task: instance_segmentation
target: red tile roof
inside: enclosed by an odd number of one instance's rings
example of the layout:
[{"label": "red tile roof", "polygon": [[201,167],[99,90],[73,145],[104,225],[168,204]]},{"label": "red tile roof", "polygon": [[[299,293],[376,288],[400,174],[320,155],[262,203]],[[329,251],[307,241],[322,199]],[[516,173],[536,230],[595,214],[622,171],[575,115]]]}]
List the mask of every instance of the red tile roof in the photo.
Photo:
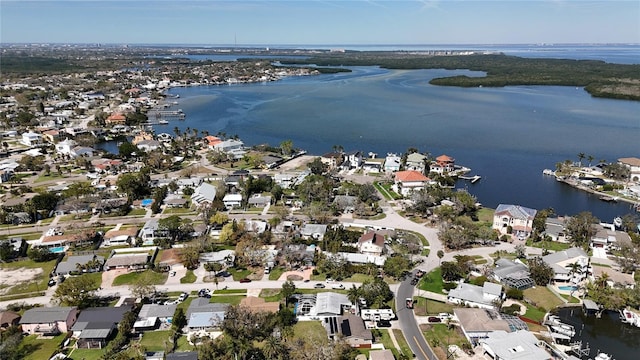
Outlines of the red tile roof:
[{"label": "red tile roof", "polygon": [[384,236],[375,232],[372,231],[364,234],[359,238],[358,242],[361,244],[367,242],[371,242],[376,245],[383,247],[384,245]]},{"label": "red tile roof", "polygon": [[396,181],[405,182],[425,182],[430,180],[430,179],[419,172],[414,170],[409,170],[407,171],[400,171],[395,173],[395,179]]}]

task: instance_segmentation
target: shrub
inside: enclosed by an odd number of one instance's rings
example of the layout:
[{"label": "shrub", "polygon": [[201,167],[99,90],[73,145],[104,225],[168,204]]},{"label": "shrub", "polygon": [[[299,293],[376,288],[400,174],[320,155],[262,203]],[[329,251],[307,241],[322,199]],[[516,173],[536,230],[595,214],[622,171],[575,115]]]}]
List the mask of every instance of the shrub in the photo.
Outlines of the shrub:
[{"label": "shrub", "polygon": [[515,288],[508,288],[506,292],[506,296],[509,298],[518,300],[522,300],[524,297],[523,291]]},{"label": "shrub", "polygon": [[454,282],[444,282],[443,285],[443,289],[448,291],[454,289],[458,286],[458,284]]}]

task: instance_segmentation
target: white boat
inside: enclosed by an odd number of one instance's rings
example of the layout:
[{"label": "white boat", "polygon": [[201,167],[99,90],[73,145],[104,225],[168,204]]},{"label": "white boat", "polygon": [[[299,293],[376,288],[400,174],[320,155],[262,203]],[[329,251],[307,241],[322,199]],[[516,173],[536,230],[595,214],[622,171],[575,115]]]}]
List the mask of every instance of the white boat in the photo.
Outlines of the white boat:
[{"label": "white boat", "polygon": [[569,325],[555,325],[550,327],[554,332],[567,336],[572,337],[575,335],[575,331],[572,326],[571,328]]},{"label": "white boat", "polygon": [[544,169],[543,171],[543,175],[555,176],[555,171],[554,171],[550,169]]},{"label": "white boat", "polygon": [[613,223],[616,228],[621,228],[623,223],[623,222],[621,217],[617,217],[613,219]]},{"label": "white boat", "polygon": [[627,309],[623,309],[621,313],[621,321],[628,324],[638,327],[640,327],[640,316],[636,313]]},{"label": "white boat", "polygon": [[608,354],[601,352],[599,352],[594,359],[595,360],[613,360],[612,356]]}]

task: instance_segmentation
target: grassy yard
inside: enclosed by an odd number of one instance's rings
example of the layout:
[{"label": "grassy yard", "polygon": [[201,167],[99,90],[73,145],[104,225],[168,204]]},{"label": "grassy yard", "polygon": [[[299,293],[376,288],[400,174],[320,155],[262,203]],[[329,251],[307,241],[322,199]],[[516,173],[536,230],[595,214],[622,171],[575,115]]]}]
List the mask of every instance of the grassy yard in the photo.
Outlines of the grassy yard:
[{"label": "grassy yard", "polygon": [[38,339],[36,335],[31,335],[24,338],[19,346],[28,352],[24,359],[27,360],[32,360],[49,359],[60,346],[66,337],[66,334],[62,334],[50,339]]},{"label": "grassy yard", "polygon": [[100,360],[104,353],[104,349],[74,349],[69,356],[73,360]]},{"label": "grassy yard", "polygon": [[419,283],[419,288],[423,290],[432,292],[442,294],[443,286],[443,282],[442,278],[441,269],[438,267],[429,273],[425,274],[423,278]]},{"label": "grassy yard", "polygon": [[148,273],[150,274],[151,282],[154,285],[160,285],[165,283],[168,277],[168,273],[158,273],[150,270],[146,270],[142,272],[133,272],[121,275],[115,278],[113,282],[113,286],[125,285],[129,285],[135,283],[143,274]]},{"label": "grassy yard", "polygon": [[363,283],[366,281],[373,281],[373,276],[363,274],[359,273],[355,273],[349,277],[344,279],[344,281],[349,282],[354,282]]},{"label": "grassy yard", "polygon": [[270,272],[269,277],[268,275],[269,280],[278,280],[280,277],[285,271],[286,270],[282,267],[274,267]]},{"label": "grassy yard", "polygon": [[563,243],[552,241],[544,241],[534,242],[530,239],[528,239],[526,243],[527,247],[528,246],[539,248],[545,248],[548,250],[556,252],[561,251],[563,251],[571,247],[571,245],[567,243]]},{"label": "grassy yard", "polygon": [[476,211],[476,213],[478,218],[478,221],[482,222],[491,223],[493,222],[493,217],[495,210],[490,208],[482,208]]},{"label": "grassy yard", "polygon": [[[449,313],[453,313],[453,305],[421,297],[414,297],[414,313],[419,316],[424,316],[428,314],[436,314],[445,312]],[[426,301],[426,307],[425,304],[425,299]]]},{"label": "grassy yard", "polygon": [[195,212],[189,208],[166,208],[163,212],[163,214],[173,214],[182,215],[195,214]]},{"label": "grassy yard", "polygon": [[537,286],[537,287],[524,290],[524,297],[532,302],[536,307],[544,309],[548,311],[564,303],[557,297],[548,289],[545,287]]},{"label": "grassy yard", "polygon": [[194,351],[195,347],[189,344],[188,339],[186,336],[182,336],[178,338],[176,349],[175,351],[178,352]]},{"label": "grassy yard", "polygon": [[131,209],[127,215],[128,216],[145,216],[146,214],[146,210],[144,209]]},{"label": "grassy yard", "polygon": [[441,352],[446,354],[446,349],[448,343],[450,345],[455,344],[462,349],[464,344],[468,342],[459,329],[455,326],[450,329],[444,324],[435,324],[429,325],[421,326],[424,336],[436,353]]},{"label": "grassy yard", "polygon": [[233,279],[236,281],[247,277],[253,273],[251,271],[247,269],[243,269],[239,270],[234,268],[230,268],[226,270],[232,274]]},{"label": "grassy yard", "polygon": [[412,352],[404,336],[402,331],[399,329],[390,329],[392,330],[397,342],[400,347],[400,349],[404,355],[408,358],[412,358],[413,353]]},{"label": "grassy yard", "polygon": [[245,296],[243,295],[219,295],[221,296],[215,295],[217,296],[212,296],[210,299],[210,303],[227,303],[233,305],[238,305]]},{"label": "grassy yard", "polygon": [[48,288],[49,275],[55,266],[56,261],[54,260],[46,262],[37,262],[30,260],[26,260],[0,264],[0,269],[5,270],[12,270],[16,271],[20,269],[42,269],[41,273],[35,276],[32,280],[20,283],[10,288],[4,295],[10,295],[21,294],[44,291]]},{"label": "grassy yard", "polygon": [[193,271],[194,270],[187,270],[185,276],[180,279],[180,283],[193,283],[195,282],[197,278]]},{"label": "grassy yard", "polygon": [[279,289],[262,289],[260,293],[259,297],[264,298],[266,302],[278,302],[282,300],[283,298],[281,288]]},{"label": "grassy yard", "polygon": [[327,344],[328,340],[325,329],[319,321],[301,321],[296,323],[293,327],[293,337],[292,341],[299,339],[306,339],[314,343]]},{"label": "grassy yard", "polygon": [[166,330],[162,331],[145,331],[142,338],[139,342],[147,351],[165,351],[169,342],[169,338],[171,334],[171,330]]}]

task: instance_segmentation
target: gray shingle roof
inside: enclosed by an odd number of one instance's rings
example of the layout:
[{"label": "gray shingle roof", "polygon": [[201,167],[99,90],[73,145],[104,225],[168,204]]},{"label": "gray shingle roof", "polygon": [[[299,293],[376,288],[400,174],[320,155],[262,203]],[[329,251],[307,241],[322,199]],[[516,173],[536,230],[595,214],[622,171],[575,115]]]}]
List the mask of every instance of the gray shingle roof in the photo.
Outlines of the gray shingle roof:
[{"label": "gray shingle roof", "polygon": [[54,307],[46,308],[35,308],[27,310],[23,315],[21,321],[20,319],[20,324],[34,324],[49,323],[58,321],[62,321],[66,320],[69,315],[71,311],[75,310],[75,307]]}]

